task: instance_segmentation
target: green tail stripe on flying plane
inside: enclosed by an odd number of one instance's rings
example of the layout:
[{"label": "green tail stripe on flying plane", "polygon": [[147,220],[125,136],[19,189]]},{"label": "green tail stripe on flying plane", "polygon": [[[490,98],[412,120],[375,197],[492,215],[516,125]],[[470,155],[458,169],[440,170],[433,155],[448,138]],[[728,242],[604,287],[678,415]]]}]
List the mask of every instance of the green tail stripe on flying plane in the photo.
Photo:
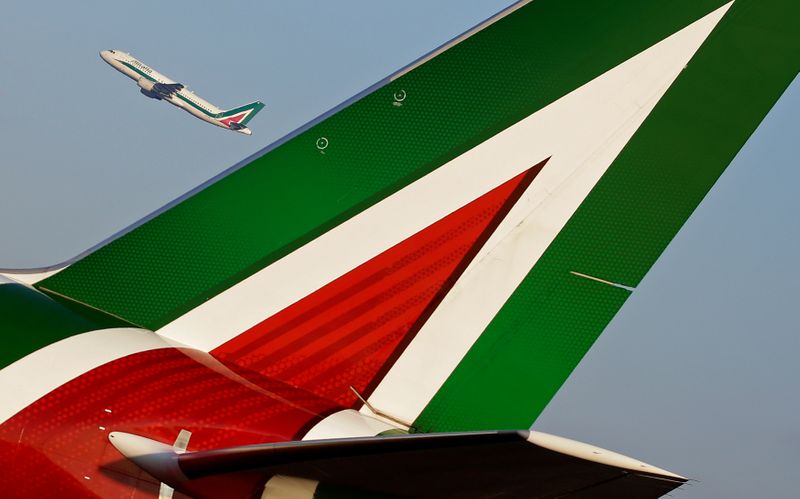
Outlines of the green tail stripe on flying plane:
[{"label": "green tail stripe on flying plane", "polygon": [[[261,154],[251,162],[37,285],[42,290],[62,295],[135,324],[155,330],[470,149],[727,3],[723,0],[676,0],[669,2],[566,0],[536,0],[401,76],[381,82],[377,89],[322,121]],[[414,424],[420,431],[527,428],[629,296],[629,290],[574,276],[573,270],[635,287],[797,73],[800,59],[800,4],[792,0],[738,0],[670,90]],[[392,97],[401,92],[406,98],[399,107]],[[320,138],[325,138],[324,155],[318,147]]]},{"label": "green tail stripe on flying plane", "polygon": [[213,116],[216,118],[224,118],[238,114],[245,111],[252,110],[240,123],[245,124],[251,120],[257,113],[265,107],[263,103],[259,101],[251,103],[233,109],[224,111]]}]

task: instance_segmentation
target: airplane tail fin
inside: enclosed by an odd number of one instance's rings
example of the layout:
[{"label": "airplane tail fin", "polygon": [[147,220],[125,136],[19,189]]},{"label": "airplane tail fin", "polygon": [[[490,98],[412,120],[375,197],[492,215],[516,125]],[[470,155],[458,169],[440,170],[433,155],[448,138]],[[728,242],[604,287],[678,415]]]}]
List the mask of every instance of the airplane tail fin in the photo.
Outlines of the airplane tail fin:
[{"label": "airplane tail fin", "polygon": [[227,125],[233,127],[237,126],[240,128],[246,126],[249,121],[262,109],[266,106],[261,101],[256,101],[251,103],[228,110],[223,111],[215,115],[215,118]]},{"label": "airplane tail fin", "polygon": [[[800,1],[784,0],[674,0],[670,2],[540,0],[518,4],[254,156],[61,271],[36,283],[36,289],[74,301],[348,407],[362,408],[361,400],[421,431],[441,431],[526,428],[535,420],[798,72],[800,65]],[[219,114],[245,124],[264,105],[258,102]]]}]

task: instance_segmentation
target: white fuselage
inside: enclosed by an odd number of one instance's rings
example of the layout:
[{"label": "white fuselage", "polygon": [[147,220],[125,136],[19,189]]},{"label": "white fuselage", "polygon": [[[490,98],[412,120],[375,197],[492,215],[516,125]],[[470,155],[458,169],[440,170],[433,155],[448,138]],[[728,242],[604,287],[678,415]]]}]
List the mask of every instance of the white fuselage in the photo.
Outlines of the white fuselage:
[{"label": "white fuselage", "polygon": [[[138,83],[145,95],[151,96],[146,91],[146,86],[150,83],[173,84],[178,83],[149,67],[129,54],[116,50],[104,50],[100,52],[101,58],[114,68]],[[224,111],[201,98],[186,88],[182,88],[168,96],[154,97],[168,102],[186,111],[204,121],[226,129],[230,127],[214,116]],[[245,127],[234,131],[249,135],[251,131]]]}]

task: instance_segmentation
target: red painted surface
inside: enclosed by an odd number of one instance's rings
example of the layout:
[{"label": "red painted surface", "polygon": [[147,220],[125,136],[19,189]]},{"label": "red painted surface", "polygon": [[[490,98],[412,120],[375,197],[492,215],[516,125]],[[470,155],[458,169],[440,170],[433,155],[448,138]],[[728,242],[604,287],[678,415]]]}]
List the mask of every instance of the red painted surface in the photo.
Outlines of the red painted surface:
[{"label": "red painted surface", "polygon": [[[138,353],[103,365],[59,387],[0,425],[0,497],[29,498],[150,498],[158,496],[159,482],[123,458],[107,439],[110,431],[123,431],[171,443],[183,428],[192,432],[188,451],[299,439],[320,419],[356,402],[348,387],[352,385],[367,395],[434,310],[510,208],[541,169],[545,162],[500,186],[218,348],[212,353],[169,348]],[[205,494],[258,496],[266,478],[250,472],[199,480],[191,486]]]},{"label": "red painted surface", "polygon": [[0,426],[0,497],[40,498],[47,497],[83,497],[126,498],[157,497],[159,483],[127,461],[109,444],[107,437],[109,431],[124,431],[172,443],[182,428],[191,431],[189,451],[297,439],[322,417],[338,409],[334,404],[298,389],[235,366],[225,366],[203,352],[164,349],[140,353],[102,366],[64,385],[31,405]]},{"label": "red painted surface", "polygon": [[246,116],[247,112],[244,112],[244,113],[230,117],[220,120],[220,122],[228,126],[233,122],[237,123],[243,120],[244,117]]},{"label": "red painted surface", "polygon": [[397,358],[442,299],[497,225],[543,166],[544,162],[503,184],[271,317],[214,350],[214,355],[298,387],[345,406],[351,406],[358,401],[349,389],[351,385],[366,396]]}]

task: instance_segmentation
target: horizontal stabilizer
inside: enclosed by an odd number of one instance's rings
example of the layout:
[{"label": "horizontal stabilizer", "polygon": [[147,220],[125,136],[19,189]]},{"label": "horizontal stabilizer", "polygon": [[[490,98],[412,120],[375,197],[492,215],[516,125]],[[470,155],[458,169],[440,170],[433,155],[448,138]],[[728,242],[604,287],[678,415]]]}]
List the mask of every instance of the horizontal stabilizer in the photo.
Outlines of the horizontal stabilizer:
[{"label": "horizontal stabilizer", "polygon": [[660,497],[684,483],[684,478],[618,454],[574,441],[537,432],[519,431],[421,434],[291,442],[255,445],[179,454],[169,445],[128,433],[112,432],[109,437],[113,445],[127,458],[144,470],[175,489],[196,497],[214,497],[220,494],[257,496],[266,479],[278,475],[296,477],[320,482],[325,485],[356,489],[370,493],[411,497],[508,498],[527,497]]}]

